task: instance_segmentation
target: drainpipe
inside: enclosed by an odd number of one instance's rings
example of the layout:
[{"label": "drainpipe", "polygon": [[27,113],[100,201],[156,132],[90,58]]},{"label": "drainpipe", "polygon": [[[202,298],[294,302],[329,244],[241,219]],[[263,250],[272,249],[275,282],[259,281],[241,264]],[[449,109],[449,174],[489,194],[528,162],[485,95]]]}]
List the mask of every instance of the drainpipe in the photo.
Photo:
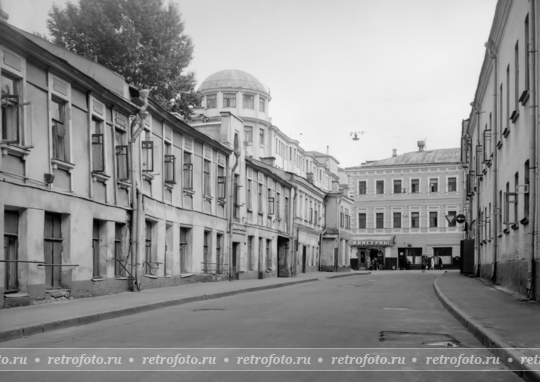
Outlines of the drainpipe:
[{"label": "drainpipe", "polygon": [[234,141],[234,149],[235,163],[231,170],[230,175],[230,191],[229,222],[229,281],[233,281],[232,268],[232,261],[233,237],[233,233],[232,229],[233,225],[234,199],[234,194],[236,190],[233,190],[234,186],[234,179],[235,171],[239,163],[239,159],[241,152],[239,146],[238,138],[235,134]]},{"label": "drainpipe", "polygon": [[[494,41],[490,40],[485,45],[488,53],[493,61],[494,67],[494,92],[493,97],[494,106],[492,132],[491,144],[493,152],[493,212],[489,218],[493,221],[493,252],[492,261],[493,259],[491,279],[494,283],[496,281],[496,277],[498,254],[498,219],[493,217],[499,216],[495,213],[498,209],[498,150],[497,146],[498,128],[497,120],[498,112],[497,94],[498,84],[498,58],[495,51]],[[492,231],[488,233],[491,235]]]},{"label": "drainpipe", "polygon": [[[132,186],[132,211],[133,209],[131,225],[131,252],[132,252],[130,268],[131,270],[131,274],[135,276],[135,282],[138,286],[139,281],[138,278],[138,259],[140,248],[140,242],[139,237],[141,230],[139,222],[139,214],[142,210],[142,198],[138,176],[138,166],[135,166],[136,162],[134,157],[137,139],[144,127],[144,121],[149,113],[146,110],[148,106],[148,100],[149,90],[140,90],[139,95],[143,101],[143,105],[141,107],[137,107],[139,110],[138,114],[132,122],[131,127],[132,136],[130,142],[130,162]],[[139,125],[136,130],[137,125]]]},{"label": "drainpipe", "polygon": [[[287,207],[292,211],[289,212],[289,216],[287,216],[288,221],[291,222],[289,228],[292,233],[292,254],[291,258],[292,262],[291,271],[291,277],[295,277],[297,274],[297,258],[298,242],[295,243],[295,237],[297,242],[299,236],[298,232],[295,236],[296,228],[295,220],[296,207],[297,195],[297,189],[298,188],[294,187],[290,190],[294,192],[294,197],[289,199],[289,203],[292,203],[292,208],[291,206]],[[291,175],[290,180],[291,178],[291,184],[293,179],[294,175]],[[290,218],[292,214],[292,219]]]},{"label": "drainpipe", "polygon": [[537,114],[538,110],[537,87],[537,77],[536,73],[537,67],[537,57],[538,51],[536,33],[537,19],[536,0],[530,0],[531,30],[530,36],[532,40],[527,48],[531,54],[531,68],[530,72],[531,95],[532,121],[531,158],[532,162],[529,169],[531,178],[529,184],[530,188],[529,192],[531,204],[530,208],[531,214],[531,224],[533,228],[532,233],[532,249],[531,258],[529,263],[528,282],[528,297],[532,299],[536,299],[536,293],[535,288],[536,280],[535,255],[538,250],[538,239],[537,198],[536,194],[538,187],[538,175],[537,177],[538,161],[537,148],[540,147],[540,143],[538,142],[539,136],[536,131],[537,127]]}]

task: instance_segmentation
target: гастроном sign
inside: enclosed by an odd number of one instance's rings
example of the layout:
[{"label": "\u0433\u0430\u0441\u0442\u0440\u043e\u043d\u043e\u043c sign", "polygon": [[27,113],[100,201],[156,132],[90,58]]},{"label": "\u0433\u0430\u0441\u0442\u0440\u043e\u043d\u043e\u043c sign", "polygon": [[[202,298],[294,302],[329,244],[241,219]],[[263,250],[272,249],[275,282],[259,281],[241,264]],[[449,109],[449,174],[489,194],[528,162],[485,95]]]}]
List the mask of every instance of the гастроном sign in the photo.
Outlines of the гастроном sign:
[{"label": "\u0433\u0430\u0441\u0442\u0440\u043e\u043d\u043e\u043c sign", "polygon": [[351,240],[350,242],[350,246],[390,246],[392,245],[392,241],[390,240]]}]

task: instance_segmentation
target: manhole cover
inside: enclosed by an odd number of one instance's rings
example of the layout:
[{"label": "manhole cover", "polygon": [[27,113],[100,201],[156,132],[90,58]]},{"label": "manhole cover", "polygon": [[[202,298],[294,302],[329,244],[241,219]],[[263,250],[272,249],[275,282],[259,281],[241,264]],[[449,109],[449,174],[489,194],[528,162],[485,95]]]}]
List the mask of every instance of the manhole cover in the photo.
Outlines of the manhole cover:
[{"label": "manhole cover", "polygon": [[224,311],[224,309],[214,309],[208,308],[210,309],[206,309],[202,308],[204,309],[197,309],[193,310],[194,312],[205,311]]},{"label": "manhole cover", "polygon": [[397,343],[395,344],[409,345],[410,347],[414,347],[420,345],[438,347],[458,347],[460,343],[453,337],[444,333],[430,333],[412,332],[390,331],[381,331],[379,341]]}]

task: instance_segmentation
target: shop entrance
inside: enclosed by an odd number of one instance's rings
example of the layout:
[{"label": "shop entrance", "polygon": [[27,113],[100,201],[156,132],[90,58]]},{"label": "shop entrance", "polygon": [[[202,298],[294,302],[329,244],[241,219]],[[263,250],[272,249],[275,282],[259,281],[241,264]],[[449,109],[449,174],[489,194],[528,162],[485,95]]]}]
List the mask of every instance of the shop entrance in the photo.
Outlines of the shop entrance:
[{"label": "shop entrance", "polygon": [[422,248],[404,247],[406,248],[398,248],[398,259],[405,263],[404,264],[406,269],[420,269],[422,261]]}]

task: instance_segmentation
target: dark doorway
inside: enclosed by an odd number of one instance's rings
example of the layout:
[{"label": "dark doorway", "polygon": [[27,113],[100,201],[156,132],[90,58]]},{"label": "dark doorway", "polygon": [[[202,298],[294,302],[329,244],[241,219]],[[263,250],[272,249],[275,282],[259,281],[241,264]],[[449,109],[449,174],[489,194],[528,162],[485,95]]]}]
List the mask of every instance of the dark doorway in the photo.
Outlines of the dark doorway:
[{"label": "dark doorway", "polygon": [[61,215],[59,214],[46,212],[45,215],[44,252],[44,259],[47,266],[45,267],[46,285],[49,288],[61,289],[61,271],[62,257],[63,241],[61,229]]},{"label": "dark doorway", "polygon": [[406,267],[409,269],[420,269],[422,261],[422,248],[403,247],[398,249],[398,254],[400,257],[403,256],[403,261],[405,261]]},{"label": "dark doorway", "polygon": [[282,237],[278,237],[278,277],[290,277],[289,261],[288,257],[289,249],[289,239]]},{"label": "dark doorway", "polygon": [[303,246],[302,257],[302,273],[306,273],[306,265],[307,259],[306,248],[307,247]]},{"label": "dark doorway", "polygon": [[[474,274],[474,239],[468,239],[464,240],[461,240],[460,245],[460,253],[461,257],[460,268],[461,273],[470,274]],[[460,261],[454,260],[454,264]]]},{"label": "dark doorway", "polygon": [[238,259],[239,257],[239,243],[233,241],[232,267],[233,277],[233,279],[238,280],[239,280],[239,274],[240,272]]}]

